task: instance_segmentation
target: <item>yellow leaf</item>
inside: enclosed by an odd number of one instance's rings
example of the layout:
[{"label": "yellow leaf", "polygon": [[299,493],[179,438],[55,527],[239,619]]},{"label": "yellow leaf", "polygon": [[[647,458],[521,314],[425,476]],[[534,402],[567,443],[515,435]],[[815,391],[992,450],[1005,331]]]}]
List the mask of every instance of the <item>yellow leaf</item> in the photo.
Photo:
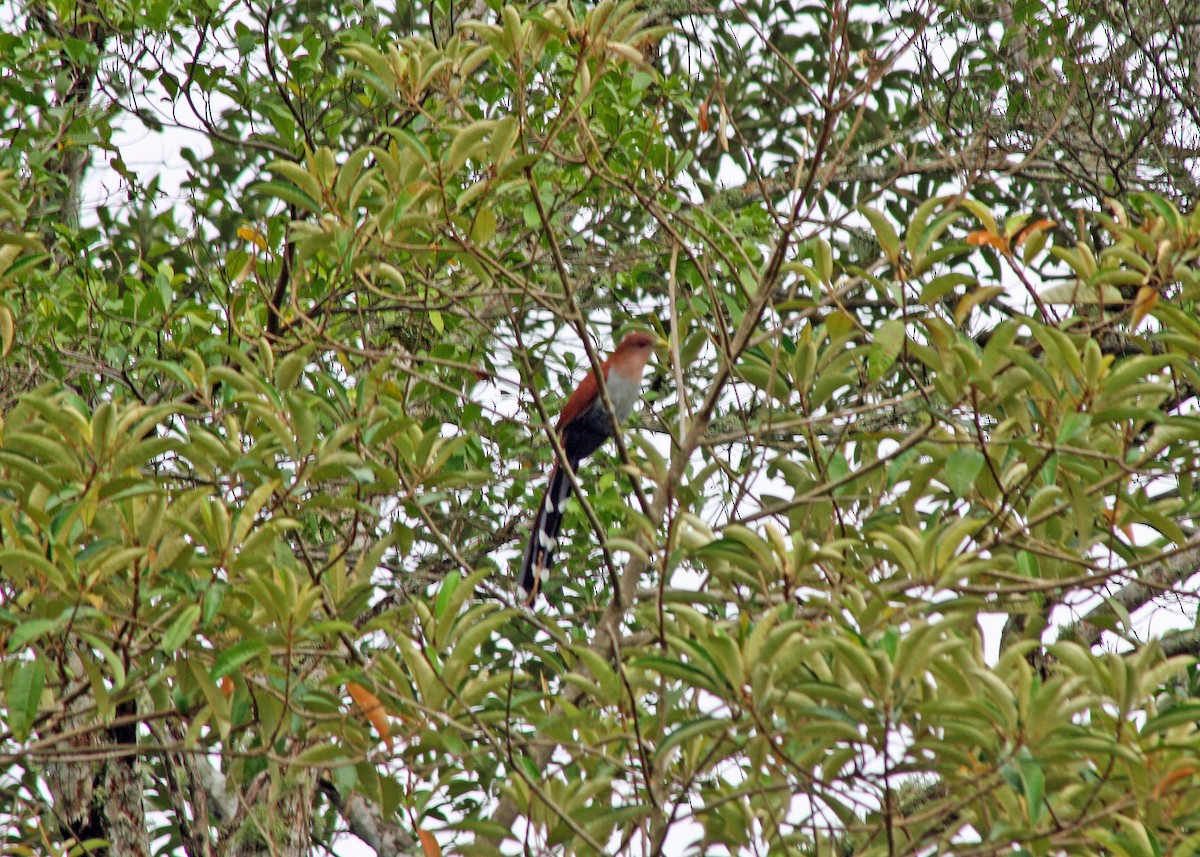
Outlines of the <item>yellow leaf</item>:
[{"label": "yellow leaf", "polygon": [[13,346],[15,335],[15,327],[13,314],[7,306],[0,306],[0,352],[3,356],[7,356],[10,352]]},{"label": "yellow leaf", "polygon": [[1153,286],[1145,285],[1138,290],[1132,309],[1131,322],[1132,329],[1136,330],[1141,322],[1157,303],[1159,298],[1159,293]]},{"label": "yellow leaf", "polygon": [[267,243],[264,237],[255,228],[248,226],[239,226],[236,233],[240,239],[253,243],[259,249],[263,251],[267,251]]},{"label": "yellow leaf", "polygon": [[346,685],[348,692],[368,720],[376,729],[389,751],[394,747],[390,734],[390,722],[380,700],[363,686],[352,681]]}]

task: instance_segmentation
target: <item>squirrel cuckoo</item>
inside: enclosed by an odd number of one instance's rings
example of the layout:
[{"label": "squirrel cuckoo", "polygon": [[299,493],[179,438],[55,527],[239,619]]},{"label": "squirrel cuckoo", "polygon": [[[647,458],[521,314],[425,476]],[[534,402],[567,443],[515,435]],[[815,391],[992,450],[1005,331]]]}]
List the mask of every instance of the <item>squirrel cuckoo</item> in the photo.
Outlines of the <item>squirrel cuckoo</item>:
[{"label": "squirrel cuckoo", "polygon": [[[523,559],[519,581],[525,603],[531,607],[547,579],[566,504],[572,489],[572,483],[560,462],[556,462],[550,473],[547,488],[538,509]],[[614,416],[605,409],[594,372],[589,372],[562,408],[556,427],[566,459],[572,471],[576,471],[581,460],[592,454],[614,433]],[[640,397],[643,371],[658,341],[655,336],[642,332],[634,332],[625,336],[616,349],[602,364],[606,389],[618,424],[626,419]]]}]

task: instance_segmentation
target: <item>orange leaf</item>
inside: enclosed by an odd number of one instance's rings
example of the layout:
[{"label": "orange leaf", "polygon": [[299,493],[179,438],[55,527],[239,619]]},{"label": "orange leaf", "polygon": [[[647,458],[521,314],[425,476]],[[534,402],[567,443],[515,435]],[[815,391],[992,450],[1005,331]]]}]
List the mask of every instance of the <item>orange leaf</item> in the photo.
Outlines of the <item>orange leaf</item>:
[{"label": "orange leaf", "polygon": [[219,686],[219,690],[225,697],[229,697],[232,695],[234,688],[234,684],[232,680],[229,676],[224,676],[220,679]]},{"label": "orange leaf", "polygon": [[1197,773],[1197,768],[1194,766],[1185,766],[1174,769],[1169,773],[1163,779],[1156,783],[1152,790],[1152,795],[1155,799],[1159,799],[1170,787],[1180,780]]},{"label": "orange leaf", "polygon": [[699,128],[702,133],[706,133],[709,129],[710,125],[709,120],[709,102],[705,101],[700,106],[698,113],[698,120]]},{"label": "orange leaf", "polygon": [[418,832],[419,838],[422,845],[425,857],[441,857],[442,852],[439,843],[432,833],[421,828]]},{"label": "orange leaf", "polygon": [[1118,530],[1124,534],[1132,542],[1134,537],[1133,532],[1133,527],[1131,524],[1121,525],[1119,522],[1119,515],[1117,509],[1104,509],[1102,513],[1103,518],[1108,522],[1111,530]]},{"label": "orange leaf", "polygon": [[359,683],[349,682],[346,687],[350,695],[368,720],[376,729],[389,751],[392,751],[393,744],[390,734],[390,721],[379,699]]},{"label": "orange leaf", "polygon": [[980,246],[992,246],[1000,252],[1005,254],[1009,254],[1009,245],[1007,240],[1003,237],[986,230],[977,230],[969,233],[966,239],[969,244]]},{"label": "orange leaf", "polygon": [[1132,329],[1136,330],[1141,322],[1157,303],[1159,299],[1159,293],[1155,288],[1149,285],[1144,285],[1138,291],[1133,304],[1131,320]]},{"label": "orange leaf", "polygon": [[1026,224],[1020,228],[1012,239],[1012,247],[1018,247],[1032,236],[1037,233],[1056,226],[1056,222],[1050,219],[1043,218],[1031,223]]}]

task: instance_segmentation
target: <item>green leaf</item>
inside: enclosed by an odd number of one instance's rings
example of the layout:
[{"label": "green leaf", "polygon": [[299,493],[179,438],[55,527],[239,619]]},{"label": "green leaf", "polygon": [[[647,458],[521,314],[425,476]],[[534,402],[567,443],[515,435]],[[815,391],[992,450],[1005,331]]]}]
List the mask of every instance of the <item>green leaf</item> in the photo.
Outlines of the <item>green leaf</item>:
[{"label": "green leaf", "polygon": [[900,240],[889,219],[883,214],[867,206],[860,206],[859,210],[867,219],[871,225],[888,261],[893,265],[898,265],[900,250]]},{"label": "green leaf", "polygon": [[1057,443],[1066,444],[1083,434],[1089,429],[1092,423],[1092,416],[1086,413],[1076,412],[1065,415],[1057,437]]},{"label": "green leaf", "polygon": [[491,120],[481,120],[470,124],[458,130],[454,140],[443,155],[442,163],[446,175],[456,172],[461,168],[468,158],[477,156],[482,150],[483,141],[492,133],[497,123]]},{"label": "green leaf", "polygon": [[185,607],[163,634],[159,649],[168,654],[173,654],[183,647],[184,643],[191,638],[201,614],[201,606],[192,604]]},{"label": "green leaf", "polygon": [[1142,735],[1152,735],[1159,732],[1163,732],[1182,725],[1193,725],[1200,721],[1200,702],[1183,702],[1172,706],[1152,717],[1147,719],[1140,731]]},{"label": "green leaf", "polygon": [[13,663],[6,674],[4,703],[7,713],[7,723],[16,741],[22,742],[26,740],[36,719],[45,682],[45,669],[41,658]]},{"label": "green leaf", "polygon": [[309,213],[319,213],[323,207],[312,196],[295,186],[276,181],[261,181],[253,184],[248,188],[249,193],[273,197]]},{"label": "green leaf", "polygon": [[670,752],[674,747],[693,743],[698,737],[719,733],[724,734],[731,724],[727,721],[706,716],[686,721],[667,735],[655,750],[655,757],[659,758]]},{"label": "green leaf", "polygon": [[1045,795],[1045,777],[1041,767],[1032,757],[1019,760],[1020,775],[1027,804],[1027,810],[1031,824],[1039,823],[1045,811],[1044,799]]},{"label": "green leaf", "polygon": [[295,758],[295,765],[323,768],[343,764],[351,764],[353,760],[347,749],[334,742],[326,742],[308,747],[298,754]]},{"label": "green leaf", "polygon": [[975,277],[959,272],[951,272],[934,278],[927,283],[922,289],[918,299],[921,304],[933,304],[940,301],[953,290],[961,286],[969,291],[978,286],[978,281]]},{"label": "green leaf", "polygon": [[444,578],[438,594],[435,606],[435,614],[440,620],[446,613],[447,608],[451,601],[455,591],[461,581],[461,574],[456,570],[452,570]]},{"label": "green leaf", "polygon": [[258,636],[240,641],[232,646],[219,653],[210,672],[210,676],[213,681],[218,681],[223,677],[231,674],[244,664],[268,649],[266,641]]},{"label": "green leaf", "polygon": [[920,204],[914,214],[905,233],[905,243],[911,257],[915,260],[919,257],[921,248],[927,244],[927,236],[928,220],[935,208],[943,204],[946,198],[934,196],[929,198]]},{"label": "green leaf", "polygon": [[947,457],[945,468],[948,487],[959,497],[969,497],[973,495],[976,480],[985,465],[985,457],[980,451],[972,449],[959,449]]},{"label": "green leaf", "polygon": [[497,218],[491,208],[486,206],[480,208],[476,214],[472,230],[472,239],[477,245],[484,246],[488,244],[496,233],[497,225]]},{"label": "green leaf", "polygon": [[888,319],[874,333],[873,342],[868,355],[869,378],[873,381],[877,381],[890,369],[903,349],[906,338],[906,328],[904,322],[894,319]]},{"label": "green leaf", "polygon": [[12,632],[9,636],[7,644],[9,652],[17,652],[30,643],[62,625],[62,618],[58,619],[32,619],[21,622]]}]

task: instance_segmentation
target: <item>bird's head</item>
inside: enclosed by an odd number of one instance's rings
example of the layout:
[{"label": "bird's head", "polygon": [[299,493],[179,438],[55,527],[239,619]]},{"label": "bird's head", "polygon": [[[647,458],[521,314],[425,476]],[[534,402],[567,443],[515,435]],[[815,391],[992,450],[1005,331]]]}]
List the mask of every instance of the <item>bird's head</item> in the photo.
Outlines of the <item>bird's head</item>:
[{"label": "bird's head", "polygon": [[643,359],[648,359],[653,352],[655,348],[663,344],[663,340],[647,332],[635,331],[626,335],[617,347],[615,353],[620,355],[633,354],[644,355]]}]

